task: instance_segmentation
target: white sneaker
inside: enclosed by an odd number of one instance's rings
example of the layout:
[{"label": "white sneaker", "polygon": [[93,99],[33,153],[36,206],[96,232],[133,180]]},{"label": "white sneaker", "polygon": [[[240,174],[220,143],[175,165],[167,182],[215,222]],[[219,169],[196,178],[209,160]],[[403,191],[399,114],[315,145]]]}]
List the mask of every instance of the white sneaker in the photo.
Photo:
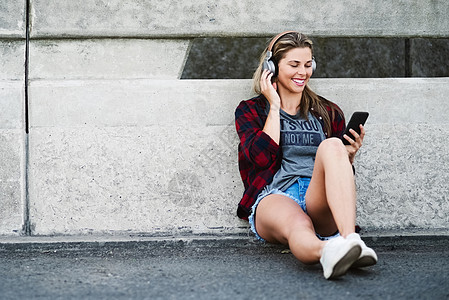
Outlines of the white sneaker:
[{"label": "white sneaker", "polygon": [[347,239],[350,240],[358,241],[360,245],[362,250],[360,255],[359,257],[354,263],[351,267],[356,268],[365,267],[373,265],[377,263],[377,256],[375,252],[372,248],[367,247],[360,237],[360,235],[356,233],[352,233],[347,236]]},{"label": "white sneaker", "polygon": [[339,236],[328,241],[323,248],[321,257],[320,262],[323,268],[324,276],[327,279],[331,279],[340,276],[344,275],[347,271],[359,257],[361,253],[361,246],[358,240],[350,239],[346,239],[341,236]]}]

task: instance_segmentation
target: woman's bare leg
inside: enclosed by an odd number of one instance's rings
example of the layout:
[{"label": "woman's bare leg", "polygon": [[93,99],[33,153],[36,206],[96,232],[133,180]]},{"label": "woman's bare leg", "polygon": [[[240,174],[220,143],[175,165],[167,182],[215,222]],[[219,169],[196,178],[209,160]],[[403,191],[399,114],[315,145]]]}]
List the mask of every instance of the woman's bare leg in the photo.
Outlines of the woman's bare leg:
[{"label": "woman's bare leg", "polygon": [[309,187],[306,194],[306,202],[307,212],[310,217],[317,232],[321,235],[330,235],[334,233],[338,230],[342,236],[346,237],[348,234],[353,233],[355,229],[356,207],[356,195],[354,177],[352,167],[349,160],[347,151],[341,140],[334,138],[330,138],[322,142],[319,147],[317,152],[313,174]]},{"label": "woman's bare leg", "polygon": [[269,242],[274,243],[280,243],[288,245],[294,256],[303,263],[310,264],[318,262],[321,256],[321,251],[325,243],[317,238],[315,232],[311,219],[307,216],[299,205],[291,199],[285,196],[273,194],[264,198],[257,207],[255,221],[255,226],[257,231],[260,236]]}]

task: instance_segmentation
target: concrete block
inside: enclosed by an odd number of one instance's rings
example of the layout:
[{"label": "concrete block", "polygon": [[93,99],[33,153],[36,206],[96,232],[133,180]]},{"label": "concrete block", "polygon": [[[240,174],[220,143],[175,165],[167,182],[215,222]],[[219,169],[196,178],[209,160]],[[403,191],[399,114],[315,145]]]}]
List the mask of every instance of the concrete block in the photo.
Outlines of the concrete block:
[{"label": "concrete block", "polygon": [[447,62],[449,59],[449,39],[431,39],[417,38],[415,39],[411,39],[410,44],[410,53],[411,75],[418,77],[434,77],[438,76],[445,77],[449,77],[449,67]]},{"label": "concrete block", "polygon": [[24,114],[23,110],[24,104],[24,83],[19,81],[0,81],[0,129],[23,129],[24,119]]},{"label": "concrete block", "polygon": [[[30,133],[30,215],[33,233],[37,235],[105,233],[145,233],[154,235],[163,234],[197,233],[228,234],[246,230],[246,223],[235,218],[235,200],[241,196],[238,171],[235,159],[235,150],[216,138],[218,134],[234,128],[224,126],[196,127],[190,128],[169,122],[156,126],[139,127],[67,128],[35,128]],[[233,136],[232,144],[237,142]]]},{"label": "concrete block", "polygon": [[0,80],[24,80],[25,74],[25,41],[0,40]]},{"label": "concrete block", "polygon": [[365,110],[371,113],[365,127],[367,132],[364,144],[355,163],[356,167],[358,195],[358,222],[362,227],[381,229],[424,228],[448,228],[449,205],[447,201],[449,187],[446,183],[449,179],[449,146],[445,138],[449,127],[447,116],[449,111],[445,104],[449,89],[449,78],[434,78],[424,79],[417,78],[413,79],[318,79],[312,80],[312,86],[316,92],[339,104],[349,119],[353,111]]},{"label": "concrete block", "polygon": [[221,38],[212,37],[208,38],[194,38],[181,78],[184,79],[250,79],[257,68],[259,63],[259,57],[269,42],[270,38],[255,38],[247,37],[239,38],[227,37]]},{"label": "concrete block", "polygon": [[309,84],[314,91],[330,100],[339,104],[349,119],[353,111],[362,110],[370,111],[370,114],[367,125],[374,124],[447,124],[448,121],[446,117],[449,112],[449,108],[444,105],[446,96],[449,92],[448,78],[391,78],[387,79],[373,78],[365,79],[312,79]]},{"label": "concrete block", "polygon": [[25,166],[25,154],[24,143],[25,139],[24,135],[22,107],[24,101],[23,92],[23,82],[11,81],[0,81],[0,186],[0,235],[20,235],[24,218],[25,184],[25,178],[24,174]]},{"label": "concrete block", "polygon": [[246,223],[235,217],[236,201],[241,195],[241,190],[236,158],[237,137],[233,126],[233,111],[241,99],[248,98],[247,82],[235,81],[231,90],[229,81],[143,81],[80,81],[32,82],[30,89],[31,116],[30,143],[30,214],[33,233],[38,235],[57,234],[80,234],[104,232],[144,232],[152,234],[203,233],[233,233],[247,230]]},{"label": "concrete block", "polygon": [[[30,87],[31,118],[30,141],[30,213],[33,233],[38,235],[57,234],[113,233],[124,232],[159,234],[200,233],[242,233],[248,230],[247,224],[235,216],[236,206],[243,191],[237,167],[237,137],[233,124],[235,108],[240,101],[250,97],[250,80],[144,80],[122,81],[93,80],[89,81],[34,81]],[[358,224],[367,229],[428,228],[447,228],[449,207],[446,203],[449,153],[445,140],[447,109],[442,105],[448,92],[448,78],[430,79],[314,79],[312,85],[315,91],[340,105],[348,117],[353,111],[367,109],[371,114],[366,126],[367,135],[364,147],[356,161],[359,201]]]},{"label": "concrete block", "polygon": [[9,1],[5,0],[0,0],[0,38],[9,37],[20,37],[25,38],[26,22],[26,14],[25,12],[26,0]]},{"label": "concrete block", "polygon": [[[322,38],[311,36],[314,46],[314,55],[318,66],[313,78],[361,78],[406,77],[406,47],[404,38],[354,38],[348,37],[330,38]],[[259,58],[272,38],[239,38],[231,37],[219,38],[211,37],[209,38],[194,38],[181,78],[186,79],[251,79],[259,64]],[[436,75],[449,71],[449,65],[441,63],[447,55],[447,49],[436,49],[428,55],[423,55],[419,57],[426,57],[430,60],[435,56],[440,64]],[[427,68],[426,76],[433,76],[432,68]],[[415,57],[413,57],[413,63],[415,63]],[[430,51],[429,46],[426,51]]]},{"label": "concrete block", "polygon": [[372,124],[367,126],[368,134],[356,164],[358,195],[358,219],[360,226],[373,229],[431,229],[448,228],[449,220],[448,184],[449,176],[449,145],[445,138],[449,132],[447,121],[443,123],[439,123],[429,120],[429,122],[388,122],[381,124]]},{"label": "concrete block", "polygon": [[179,78],[183,68],[185,58],[189,44],[189,40],[170,40],[114,39],[105,39],[101,40],[42,40],[30,41],[30,79],[79,79],[102,78],[112,79],[129,78],[151,78],[174,79]]},{"label": "concrete block", "polygon": [[21,234],[24,217],[24,201],[25,197],[24,186],[24,132],[21,130],[8,130],[2,129],[0,132],[0,158],[1,156],[0,165],[0,235],[17,235]]},{"label": "concrete block", "polygon": [[76,80],[72,81],[35,81],[30,83],[30,121],[32,128],[43,127],[106,127],[135,126],[139,127],[152,126],[163,126],[163,124],[176,124],[180,126],[212,126],[233,124],[234,117],[233,113],[239,101],[250,97],[249,80],[213,80],[209,81],[195,80],[90,80],[86,81]]},{"label": "concrete block", "polygon": [[405,41],[401,38],[311,38],[314,42],[314,55],[317,61],[317,69],[313,76],[316,78],[364,78],[403,77],[406,75],[405,66]]},{"label": "concrete block", "polygon": [[152,37],[175,36],[242,36],[269,35],[287,30],[299,30],[314,36],[449,36],[449,7],[446,0],[426,1],[358,1],[352,0],[338,1],[326,0],[317,5],[316,1],[302,1],[288,0],[278,1],[275,5],[271,2],[257,0],[245,1],[234,0],[230,1],[225,0],[213,1],[206,0],[166,1],[125,2],[117,0],[88,2],[80,1],[32,0],[32,37],[66,36],[64,37],[85,36],[109,37],[114,36]]}]

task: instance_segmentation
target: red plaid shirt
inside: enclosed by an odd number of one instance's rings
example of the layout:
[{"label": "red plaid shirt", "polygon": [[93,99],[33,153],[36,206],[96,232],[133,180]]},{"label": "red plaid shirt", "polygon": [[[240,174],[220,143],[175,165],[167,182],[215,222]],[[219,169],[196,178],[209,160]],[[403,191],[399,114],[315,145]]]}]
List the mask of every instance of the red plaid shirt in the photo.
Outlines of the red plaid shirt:
[{"label": "red plaid shirt", "polygon": [[[263,130],[267,117],[267,108],[268,102],[262,94],[251,99],[241,102],[238,106],[235,112],[235,119],[236,129],[240,139],[238,147],[238,154],[239,170],[244,186],[244,194],[238,206],[237,215],[241,218],[247,220],[251,212],[251,208],[262,189],[271,182],[275,173],[279,170],[282,158],[281,147],[266,134]],[[345,129],[345,122],[343,114],[338,112],[342,110],[334,110],[335,115],[332,119],[332,110],[331,106],[326,106],[331,120],[331,137],[336,137],[341,138]],[[323,120],[315,112],[314,114],[324,128]]]}]

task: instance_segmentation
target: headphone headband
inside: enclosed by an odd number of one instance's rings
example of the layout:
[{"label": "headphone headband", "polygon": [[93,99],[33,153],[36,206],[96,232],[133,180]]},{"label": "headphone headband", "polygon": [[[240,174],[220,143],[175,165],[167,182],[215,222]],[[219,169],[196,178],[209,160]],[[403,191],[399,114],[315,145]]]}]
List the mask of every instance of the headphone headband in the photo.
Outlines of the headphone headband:
[{"label": "headphone headband", "polygon": [[[277,69],[278,67],[276,62],[272,56],[272,49],[275,43],[282,37],[287,34],[292,33],[296,33],[300,34],[296,31],[286,31],[279,34],[273,38],[267,48],[266,55],[263,62],[262,68],[268,70],[276,76],[277,76],[278,71]],[[314,58],[312,55],[312,72],[315,72],[316,68],[316,63]],[[301,39],[301,34],[300,37]]]},{"label": "headphone headband", "polygon": [[274,45],[280,38],[289,33],[296,33],[296,31],[286,31],[284,32],[283,32],[274,37],[271,41],[267,49],[267,51],[272,51],[272,48]]}]

